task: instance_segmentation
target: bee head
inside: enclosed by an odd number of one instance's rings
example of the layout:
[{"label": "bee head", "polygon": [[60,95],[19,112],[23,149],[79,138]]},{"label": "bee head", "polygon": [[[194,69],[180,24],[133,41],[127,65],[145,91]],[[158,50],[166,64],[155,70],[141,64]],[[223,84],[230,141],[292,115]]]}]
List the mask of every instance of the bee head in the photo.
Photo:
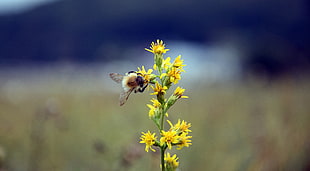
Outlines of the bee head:
[{"label": "bee head", "polygon": [[136,79],[137,84],[141,87],[143,87],[144,83],[145,82],[143,77],[138,75]]}]

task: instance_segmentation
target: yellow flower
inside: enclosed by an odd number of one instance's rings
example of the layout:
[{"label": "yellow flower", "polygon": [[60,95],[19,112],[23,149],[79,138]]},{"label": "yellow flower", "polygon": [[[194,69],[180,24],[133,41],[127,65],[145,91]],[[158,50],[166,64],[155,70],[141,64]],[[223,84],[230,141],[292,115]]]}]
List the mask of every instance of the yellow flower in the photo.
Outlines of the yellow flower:
[{"label": "yellow flower", "polygon": [[[162,61],[162,69],[163,67],[166,71],[167,70],[172,66],[173,66],[170,61],[171,59],[172,58],[168,57]],[[154,71],[155,70],[157,70],[157,66],[155,63],[153,66]]]},{"label": "yellow flower", "polygon": [[181,81],[181,75],[180,75],[182,70],[180,70],[176,68],[172,67],[168,72],[167,75],[168,75],[170,79],[170,83],[171,82],[175,84],[177,84],[180,79]]},{"label": "yellow flower", "polygon": [[165,49],[165,45],[162,40],[160,40],[158,39],[156,43],[154,42],[151,43],[150,49],[145,48],[145,50],[150,52],[154,54],[163,54],[170,50],[171,49]]},{"label": "yellow flower", "polygon": [[177,124],[174,125],[170,122],[172,121],[167,120],[167,121],[171,127],[169,131],[175,131],[178,136],[178,140],[177,144],[178,148],[177,149],[179,150],[183,148],[184,147],[189,147],[189,145],[192,145],[190,138],[192,138],[192,136],[187,136],[189,132],[193,132],[192,131],[188,129],[191,127],[191,124],[184,121],[184,119],[181,123],[180,118],[177,123]]},{"label": "yellow flower", "polygon": [[143,78],[144,78],[146,82],[149,82],[151,79],[151,75],[153,71],[152,69],[148,69],[147,73],[144,66],[143,65],[140,69],[138,66],[138,73],[140,73]]},{"label": "yellow flower", "polygon": [[[191,123],[187,123],[187,122],[183,120],[184,121],[180,122],[180,118],[177,123],[173,126],[172,126],[174,130],[179,131],[183,133],[193,132],[192,131],[188,129],[191,127]],[[171,123],[170,126],[172,125]]]},{"label": "yellow flower", "polygon": [[149,104],[146,105],[150,108],[149,113],[149,117],[151,117],[149,118],[154,117],[156,109],[155,107]]},{"label": "yellow flower", "polygon": [[166,73],[162,73],[159,78],[161,79],[168,74]]},{"label": "yellow flower", "polygon": [[[168,68],[173,64],[170,63],[170,59],[172,58],[168,57],[166,59],[162,61],[162,68],[165,68],[163,69],[168,70]],[[153,66],[154,71],[155,70],[157,70],[157,66],[155,63]]]},{"label": "yellow flower", "polygon": [[172,157],[170,154],[171,153],[166,153],[168,154],[165,154],[164,158],[165,162],[165,166],[167,170],[175,170],[179,165],[178,159],[179,159],[176,155],[175,153]]},{"label": "yellow flower", "polygon": [[178,138],[180,137],[178,136],[176,131],[172,130],[168,130],[170,131],[165,132],[167,131],[162,131],[162,137],[160,139],[160,144],[161,146],[166,143],[169,149],[171,149],[173,143],[174,144],[175,144],[179,142]]},{"label": "yellow flower", "polygon": [[163,59],[162,67],[166,70],[168,70],[168,69],[171,65],[170,61],[170,57],[167,57],[164,61]]},{"label": "yellow flower", "polygon": [[158,100],[153,98],[152,100],[151,98],[151,103],[152,101],[153,105],[148,104],[146,105],[150,108],[149,112],[149,116],[150,118],[154,117],[157,111],[157,110],[161,105],[161,104]]},{"label": "yellow flower", "polygon": [[140,138],[141,139],[140,143],[144,143],[146,144],[145,151],[148,152],[150,148],[154,153],[156,150],[152,148],[152,145],[154,145],[157,137],[156,138],[155,133],[151,134],[149,130],[147,133],[142,132],[143,136],[142,134]]},{"label": "yellow flower", "polygon": [[174,60],[173,65],[173,67],[179,68],[183,68],[181,67],[185,66],[187,65],[183,65],[183,61],[185,60],[181,60],[181,55],[180,55]]},{"label": "yellow flower", "polygon": [[185,89],[178,87],[177,87],[174,92],[174,95],[179,98],[190,98],[187,96],[183,96],[183,94],[185,90]]},{"label": "yellow flower", "polygon": [[172,130],[173,127],[173,123],[172,125],[171,121],[167,120],[167,121],[170,126]]},{"label": "yellow flower", "polygon": [[152,98],[151,101],[152,103],[153,101],[153,105],[156,109],[157,108],[161,106],[161,103],[156,99]]},{"label": "yellow flower", "polygon": [[179,150],[183,148],[184,147],[190,147],[188,146],[192,145],[190,138],[192,138],[192,136],[187,136],[187,133],[182,133],[179,137],[179,141],[177,145],[178,147],[177,149]]},{"label": "yellow flower", "polygon": [[165,94],[167,89],[168,89],[167,86],[162,87],[159,83],[156,82],[155,85],[155,87],[151,86],[154,91],[155,92],[150,94],[152,95]]}]

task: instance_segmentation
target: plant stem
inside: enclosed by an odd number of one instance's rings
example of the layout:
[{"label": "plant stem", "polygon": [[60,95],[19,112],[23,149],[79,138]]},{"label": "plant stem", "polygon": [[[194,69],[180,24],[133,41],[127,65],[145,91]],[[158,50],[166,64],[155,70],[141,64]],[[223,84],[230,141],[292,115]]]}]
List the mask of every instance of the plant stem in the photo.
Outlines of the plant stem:
[{"label": "plant stem", "polygon": [[[164,122],[165,114],[167,110],[165,110],[165,101],[164,94],[160,94],[157,98],[161,103],[161,110],[162,114],[161,112],[160,125],[160,134],[164,129]],[[161,155],[161,165],[162,171],[166,171],[165,166],[164,156],[166,148],[164,145],[160,147]],[[162,69],[161,67],[162,61],[161,59],[160,65],[156,66],[158,67],[159,74],[159,78],[162,74]],[[160,79],[161,83],[161,86],[164,87],[164,83],[163,79]],[[162,99],[164,100],[161,100]]]},{"label": "plant stem", "polygon": [[161,128],[160,133],[163,129],[164,131],[164,119],[165,115],[163,111],[161,118],[160,125]]},{"label": "plant stem", "polygon": [[163,147],[159,148],[161,149],[161,163],[162,171],[165,171],[165,163],[164,158],[165,148]]},{"label": "plant stem", "polygon": [[[162,114],[161,112],[160,125],[160,134],[164,129],[164,120],[166,111],[164,106],[166,105],[163,103],[162,102],[161,110]],[[161,151],[161,163],[162,171],[165,171],[165,165],[164,156],[166,147],[164,145],[160,147]]]}]

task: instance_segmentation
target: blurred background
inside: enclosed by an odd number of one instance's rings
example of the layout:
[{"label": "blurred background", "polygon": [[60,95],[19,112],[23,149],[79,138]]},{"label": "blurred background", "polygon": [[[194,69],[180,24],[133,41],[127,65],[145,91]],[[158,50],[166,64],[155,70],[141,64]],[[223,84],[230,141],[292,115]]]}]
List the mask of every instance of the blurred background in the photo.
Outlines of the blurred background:
[{"label": "blurred background", "polygon": [[102,170],[106,171],[127,170],[159,170],[159,155],[155,153],[145,153],[143,145],[139,144],[140,132],[149,130],[156,131],[156,127],[148,117],[149,92],[131,95],[125,106],[119,107],[118,99],[121,88],[107,76],[111,72],[124,73],[145,65],[147,69],[152,67],[153,55],[143,49],[149,47],[151,42],[161,38],[170,50],[166,55],[174,58],[181,54],[187,65],[179,86],[186,88],[186,94],[191,98],[178,101],[169,113],[169,119],[174,123],[180,118],[192,123],[193,145],[180,151],[171,150],[180,157],[180,170],[267,170],[310,170],[310,105],[310,86],[309,71],[310,64],[309,1],[303,0],[257,0],[213,1],[205,0],[187,1],[183,0],[149,1],[135,0],[129,1],[85,0],[0,0],[0,171]]}]

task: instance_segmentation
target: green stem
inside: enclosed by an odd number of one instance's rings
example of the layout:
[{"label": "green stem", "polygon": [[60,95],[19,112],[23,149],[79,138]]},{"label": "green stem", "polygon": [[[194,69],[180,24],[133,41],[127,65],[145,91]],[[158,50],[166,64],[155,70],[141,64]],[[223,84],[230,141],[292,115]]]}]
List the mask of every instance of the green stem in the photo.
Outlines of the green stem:
[{"label": "green stem", "polygon": [[[162,103],[161,104],[161,110],[160,110],[161,112],[160,117],[161,115],[160,122],[160,134],[164,129],[164,122],[165,114],[167,110],[165,110],[165,102],[164,102]],[[165,164],[164,157],[166,146],[164,145],[160,147],[161,153],[161,163],[162,171],[163,171],[167,170],[165,168]],[[164,98],[164,95],[162,93],[161,98],[165,99]]]},{"label": "green stem", "polygon": [[165,163],[164,158],[165,148],[163,147],[159,148],[161,149],[161,163],[162,171],[165,171]]},{"label": "green stem", "polygon": [[[164,129],[164,122],[165,114],[167,110],[165,110],[165,101],[164,94],[160,94],[157,96],[157,100],[161,103],[160,125],[159,128],[160,130],[160,134]],[[163,171],[167,170],[165,168],[164,153],[165,155],[166,146],[164,145],[160,147],[161,155],[161,165],[162,171]],[[162,66],[161,68],[162,62],[162,56],[155,56],[155,64],[157,65],[159,74],[159,78],[162,74]],[[163,79],[160,79],[161,84],[162,88],[164,83]]]},{"label": "green stem", "polygon": [[160,133],[163,129],[164,131],[164,119],[165,115],[163,112],[161,115],[160,128],[161,128],[160,131]]},{"label": "green stem", "polygon": [[164,122],[165,114],[167,110],[165,109],[166,107],[165,108],[166,104],[164,94],[165,93],[159,93],[157,97],[158,101],[161,103],[160,110],[161,114],[160,115],[160,133],[163,129],[164,131]]}]

